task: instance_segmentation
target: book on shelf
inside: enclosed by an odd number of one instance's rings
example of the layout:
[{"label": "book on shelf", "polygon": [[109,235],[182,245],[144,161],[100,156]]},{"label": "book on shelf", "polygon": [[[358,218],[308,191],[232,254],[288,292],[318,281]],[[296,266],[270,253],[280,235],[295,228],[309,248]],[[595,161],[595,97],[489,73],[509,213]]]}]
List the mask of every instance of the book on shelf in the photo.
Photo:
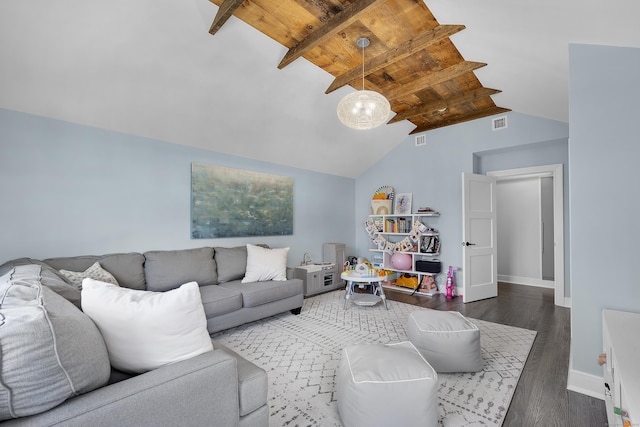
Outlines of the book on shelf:
[{"label": "book on shelf", "polygon": [[416,212],[417,214],[434,215],[438,215],[439,213],[435,211],[430,208],[418,208]]},{"label": "book on shelf", "polygon": [[397,225],[397,232],[400,233],[408,233],[408,222],[406,218],[398,218]]},{"label": "book on shelf", "polygon": [[385,229],[387,233],[395,233],[396,231],[396,225],[395,220],[391,219],[386,219],[385,225]]}]

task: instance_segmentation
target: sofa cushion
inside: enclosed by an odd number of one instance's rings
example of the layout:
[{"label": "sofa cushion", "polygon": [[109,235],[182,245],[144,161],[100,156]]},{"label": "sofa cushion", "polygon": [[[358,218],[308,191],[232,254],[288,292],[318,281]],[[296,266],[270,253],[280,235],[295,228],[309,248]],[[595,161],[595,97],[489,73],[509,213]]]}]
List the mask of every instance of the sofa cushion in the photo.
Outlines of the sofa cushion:
[{"label": "sofa cushion", "polygon": [[123,253],[121,254],[110,254],[99,256],[85,256],[53,258],[43,260],[45,263],[58,270],[63,269],[71,271],[84,271],[97,261],[99,262],[102,267],[113,275],[119,284],[121,286],[133,289],[144,290],[146,286],[145,281],[144,265],[145,259],[143,255],[139,253]]},{"label": "sofa cushion", "polygon": [[302,282],[297,279],[282,281],[273,281],[244,283],[237,281],[221,283],[218,286],[230,289],[238,290],[242,293],[243,303],[243,307],[253,307],[287,298],[293,296],[298,295],[302,293]]},{"label": "sofa cushion", "polygon": [[174,289],[185,283],[193,281],[201,286],[217,284],[218,281],[213,247],[204,247],[203,248],[167,251],[153,251],[145,252],[145,274],[147,285],[147,290],[154,291],[164,291]]},{"label": "sofa cushion", "polygon": [[286,280],[286,265],[289,248],[282,248],[274,249],[264,248],[251,244],[247,244],[247,264],[245,276],[242,280],[243,283],[256,282],[273,280],[282,281]]},{"label": "sofa cushion", "polygon": [[247,262],[247,250],[246,245],[242,246],[229,248],[218,247],[214,247],[215,253],[214,255],[217,267],[218,279],[219,282],[225,282],[242,279],[245,275]]},{"label": "sofa cushion", "polygon": [[87,269],[80,272],[71,271],[62,269],[58,271],[73,284],[81,287],[83,279],[88,278],[114,284],[119,285],[117,281],[113,275],[101,267],[100,263],[97,261]]},{"label": "sofa cushion", "polygon": [[211,350],[212,346],[208,332],[206,320],[197,283],[191,282],[183,285],[176,289],[164,292],[153,292],[128,289],[86,278],[83,282],[82,297],[82,309],[96,324],[102,333],[109,353],[109,357],[114,368],[127,372],[139,373],[148,371],[164,365],[188,359]]},{"label": "sofa cushion", "polygon": [[[242,278],[245,276],[247,264],[247,245],[229,248],[221,247],[214,247],[214,256],[217,265],[218,281],[219,283],[243,279]],[[258,244],[254,246],[265,248],[269,248],[269,246],[265,244]]]},{"label": "sofa cushion", "polygon": [[40,413],[59,405],[67,399],[105,385],[109,379],[110,367],[106,347],[100,333],[93,322],[75,306],[43,284],[41,265],[17,266],[0,278],[0,346],[1,352],[0,375],[0,419],[3,420]]},{"label": "sofa cushion", "polygon": [[242,294],[239,289],[233,289],[221,287],[217,285],[210,285],[206,286],[201,286],[200,289],[201,298],[206,317],[209,318],[225,314],[242,308],[243,301]]}]

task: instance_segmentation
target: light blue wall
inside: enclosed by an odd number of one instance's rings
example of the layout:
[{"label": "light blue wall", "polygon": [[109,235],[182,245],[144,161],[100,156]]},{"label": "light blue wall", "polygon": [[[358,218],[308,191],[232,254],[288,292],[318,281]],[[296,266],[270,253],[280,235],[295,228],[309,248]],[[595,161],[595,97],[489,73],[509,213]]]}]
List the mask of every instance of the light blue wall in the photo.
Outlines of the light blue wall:
[{"label": "light blue wall", "polygon": [[[428,206],[440,212],[441,216],[428,223],[440,230],[442,247],[441,260],[445,269],[450,265],[461,267],[462,217],[462,173],[472,173],[474,169],[474,154],[494,150],[558,140],[566,140],[568,136],[568,124],[515,113],[508,113],[508,128],[497,131],[491,131],[491,118],[481,119],[427,132],[427,144],[416,148],[414,136],[409,136],[380,162],[371,168],[356,180],[356,246],[358,256],[369,256],[369,238],[362,224],[369,213],[370,199],[375,190],[382,185],[394,186],[396,193],[413,193],[413,207]],[[458,282],[463,278],[458,271]]]},{"label": "light blue wall", "polygon": [[571,288],[570,283],[570,234],[569,220],[570,216],[569,204],[568,155],[568,139],[562,139],[493,150],[476,153],[474,159],[474,173],[483,174],[493,171],[559,164],[563,164],[564,222],[564,262],[565,266],[564,281],[564,297],[570,297]]},{"label": "light blue wall", "polygon": [[[0,109],[0,193],[3,203],[0,209],[0,223],[3,229],[0,262],[23,256],[38,258],[117,252],[174,249],[216,245],[228,247],[253,242],[264,242],[274,247],[291,246],[288,265],[298,265],[304,252],[309,252],[313,260],[321,260],[323,242],[344,242],[350,252],[354,246],[353,228],[355,184],[353,179],[311,172],[138,137]],[[294,235],[258,238],[190,239],[190,168],[193,161],[294,177]]]},{"label": "light blue wall", "polygon": [[[601,309],[608,308],[640,312],[640,263],[638,257],[640,199],[638,185],[640,181],[640,85],[637,80],[640,73],[640,49],[583,45],[571,45],[569,49],[570,67],[570,130],[569,159],[571,166],[569,177],[571,188],[570,203],[571,213],[572,341],[573,369],[602,377],[602,370],[596,363],[597,354],[602,352],[602,340]],[[639,340],[638,331],[629,331],[629,340]]]}]

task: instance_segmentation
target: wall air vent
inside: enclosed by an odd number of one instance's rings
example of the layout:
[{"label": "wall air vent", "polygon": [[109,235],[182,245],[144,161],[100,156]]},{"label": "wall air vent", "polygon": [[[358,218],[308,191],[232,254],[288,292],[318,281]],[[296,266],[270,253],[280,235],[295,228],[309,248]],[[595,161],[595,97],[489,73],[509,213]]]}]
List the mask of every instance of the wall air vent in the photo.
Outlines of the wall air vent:
[{"label": "wall air vent", "polygon": [[494,131],[503,129],[507,128],[507,116],[503,116],[492,119],[492,130]]},{"label": "wall air vent", "polygon": [[415,145],[416,147],[421,146],[426,144],[426,135],[424,134],[420,135],[417,135],[415,138]]}]

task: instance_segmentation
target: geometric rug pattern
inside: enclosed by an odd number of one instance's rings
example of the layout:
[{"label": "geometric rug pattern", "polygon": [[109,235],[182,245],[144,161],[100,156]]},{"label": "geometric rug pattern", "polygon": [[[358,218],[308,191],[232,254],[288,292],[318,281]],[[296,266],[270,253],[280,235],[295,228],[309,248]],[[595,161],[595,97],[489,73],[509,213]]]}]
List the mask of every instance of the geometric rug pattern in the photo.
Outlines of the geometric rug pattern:
[{"label": "geometric rug pattern", "polygon": [[[408,314],[413,311],[426,309],[394,301],[388,301],[388,311],[380,304],[371,307],[351,305],[344,309],[344,291],[340,290],[305,299],[300,316],[285,313],[213,334],[213,338],[267,371],[269,382],[270,426],[341,426],[335,398],[335,376],[343,347],[357,343],[389,343],[407,340],[405,326]],[[475,373],[438,374],[438,399],[439,423],[443,426],[501,426],[536,335],[534,331],[468,318],[480,328],[483,365],[482,371]]]}]

